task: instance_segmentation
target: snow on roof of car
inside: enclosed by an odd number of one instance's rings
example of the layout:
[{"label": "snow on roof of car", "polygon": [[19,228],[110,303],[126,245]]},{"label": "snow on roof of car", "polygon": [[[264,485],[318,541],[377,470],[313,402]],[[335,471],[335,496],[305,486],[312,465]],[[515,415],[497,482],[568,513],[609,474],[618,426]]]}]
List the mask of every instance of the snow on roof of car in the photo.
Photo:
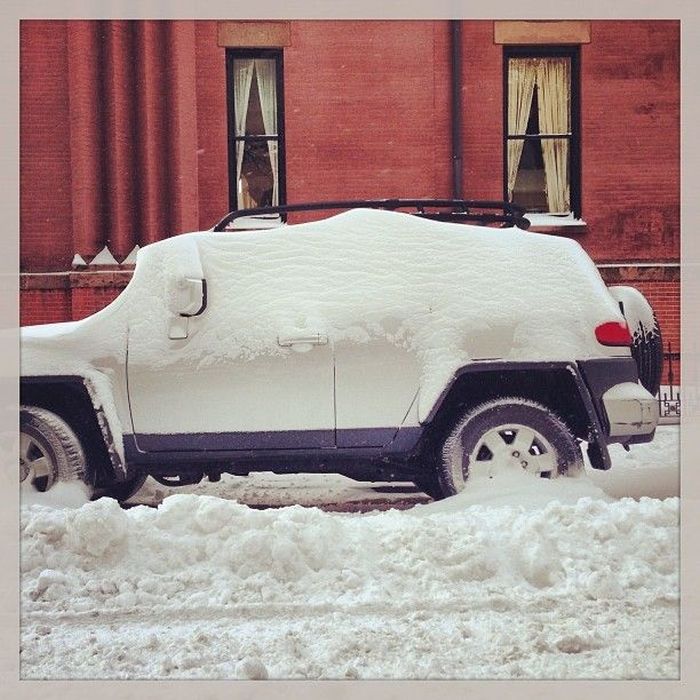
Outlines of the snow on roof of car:
[{"label": "snow on roof of car", "polygon": [[[204,316],[194,321],[185,351],[199,368],[241,357],[290,352],[277,344],[278,336],[305,330],[328,335],[329,340],[363,342],[382,337],[419,355],[425,388],[429,393],[445,386],[454,370],[490,348],[489,356],[510,359],[574,359],[601,354],[592,330],[600,322],[622,317],[591,260],[577,243],[567,239],[515,230],[431,221],[400,212],[356,209],[322,220],[269,230],[222,233],[205,232],[175,237],[141,249],[131,292],[141,301],[130,324],[147,323],[153,338],[152,361],[159,365],[169,362],[173,354],[167,351],[169,314],[165,305],[174,279],[183,276],[205,276],[210,300]],[[153,303],[142,304],[147,295]]]},{"label": "snow on roof of car", "polygon": [[[263,231],[182,234],[140,249],[132,282],[111,306],[77,324],[75,332],[64,336],[65,357],[56,348],[23,346],[23,362],[32,357],[40,364],[76,372],[79,357],[88,368],[94,357],[123,352],[128,328],[146,344],[139,353],[141,362],[157,369],[175,361],[200,369],[234,360],[290,353],[277,342],[280,336],[311,332],[327,335],[330,343],[386,341],[416,355],[421,370],[421,403],[428,406],[449,383],[454,372],[474,358],[535,361],[578,360],[602,354],[592,329],[604,321],[622,320],[620,309],[608,292],[592,261],[575,241],[543,234],[427,220],[406,213],[357,209],[322,220]],[[175,351],[168,330],[177,313],[177,286],[185,277],[207,279],[208,303],[204,314],[191,320],[188,341]]]}]

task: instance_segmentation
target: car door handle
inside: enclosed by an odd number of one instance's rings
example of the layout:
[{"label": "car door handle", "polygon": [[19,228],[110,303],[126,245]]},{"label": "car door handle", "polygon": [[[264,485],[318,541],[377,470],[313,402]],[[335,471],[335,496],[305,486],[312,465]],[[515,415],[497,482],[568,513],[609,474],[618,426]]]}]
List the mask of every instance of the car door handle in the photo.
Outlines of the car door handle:
[{"label": "car door handle", "polygon": [[328,343],[328,335],[318,333],[314,334],[307,334],[296,336],[278,336],[278,344],[283,347],[289,347],[295,345],[324,345]]}]

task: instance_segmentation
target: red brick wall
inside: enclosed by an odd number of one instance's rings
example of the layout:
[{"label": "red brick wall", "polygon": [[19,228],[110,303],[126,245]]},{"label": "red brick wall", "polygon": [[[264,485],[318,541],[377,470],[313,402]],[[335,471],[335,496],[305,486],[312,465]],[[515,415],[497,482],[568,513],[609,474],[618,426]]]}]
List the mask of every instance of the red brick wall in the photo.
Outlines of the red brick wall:
[{"label": "red brick wall", "polygon": [[32,325],[73,320],[69,289],[33,289],[20,291],[20,326]]},{"label": "red brick wall", "polygon": [[386,21],[336,22],[293,22],[292,27],[292,45],[284,51],[288,202],[338,198],[431,197],[448,195],[450,173],[448,116],[449,104],[449,48],[446,22]]},{"label": "red brick wall", "polygon": [[[676,353],[681,351],[680,336],[680,284],[676,281],[637,281],[632,284],[642,292],[647,298],[656,312],[662,334],[665,353],[669,348]],[[680,383],[680,362],[674,359],[672,367],[674,382]],[[668,364],[666,362],[664,372],[664,381],[668,382]]]},{"label": "red brick wall", "polygon": [[78,320],[93,314],[106,306],[119,296],[124,287],[80,287],[72,289],[71,300],[72,319]]},{"label": "red brick wall", "polygon": [[[288,201],[345,197],[444,196],[451,193],[449,27],[447,21],[293,21],[291,45],[284,50]],[[593,21],[591,43],[581,48],[582,109],[583,213],[589,229],[578,238],[597,261],[676,260],[679,254],[679,22],[670,21]],[[142,220],[122,221],[125,211],[112,211],[118,237],[106,230],[102,238],[118,240],[118,252],[124,256],[140,232],[145,241],[195,226],[210,227],[227,209],[228,170],[224,49],[216,45],[216,22],[152,23],[132,29],[124,23],[100,24],[107,58],[123,48],[120,60],[129,62],[129,46],[134,45],[133,71],[140,75],[141,61],[158,78],[164,60],[183,65],[165,73],[164,86],[178,95],[168,101],[165,129],[170,149],[158,166],[149,160],[154,182],[140,183],[138,193],[121,199],[143,203]],[[77,244],[72,240],[72,204],[67,37],[65,21],[29,21],[21,26],[21,257],[24,270],[67,269]],[[464,21],[463,25],[463,169],[465,197],[501,198],[503,189],[502,46],[494,44],[492,21]],[[163,104],[148,90],[135,101],[139,124],[144,109],[162,117]],[[111,126],[107,134],[124,153],[123,163],[131,163],[134,156]],[[115,107],[125,87],[100,77]],[[109,200],[119,201],[120,185],[112,181]],[[152,129],[133,148],[148,150]],[[121,176],[128,184],[135,176],[131,166]],[[171,170],[170,182],[159,181]]]},{"label": "red brick wall", "polygon": [[462,51],[464,60],[462,97],[464,150],[463,159],[464,194],[466,198],[503,200],[503,47],[493,43],[493,21],[466,21],[462,25],[463,43]]},{"label": "red brick wall", "polygon": [[196,22],[196,56],[197,148],[199,215],[199,228],[204,229],[211,228],[228,210],[228,158],[225,56],[225,50],[217,45],[217,23],[213,21]]},{"label": "red brick wall", "polygon": [[592,43],[583,46],[581,63],[582,91],[583,215],[589,226],[581,242],[595,260],[675,260],[679,259],[680,144],[679,21],[597,21],[592,23]]},{"label": "red brick wall", "polygon": [[69,114],[67,80],[68,71],[65,44],[66,35],[65,22],[23,20],[20,24],[20,254],[21,260],[31,260],[31,268],[38,270],[66,269],[72,258],[72,222]]}]

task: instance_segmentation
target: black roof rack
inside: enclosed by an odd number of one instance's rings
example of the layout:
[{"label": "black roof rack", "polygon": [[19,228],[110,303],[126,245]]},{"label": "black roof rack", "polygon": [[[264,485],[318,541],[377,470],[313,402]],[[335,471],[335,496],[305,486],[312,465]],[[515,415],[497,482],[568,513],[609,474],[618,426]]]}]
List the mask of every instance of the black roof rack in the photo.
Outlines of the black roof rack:
[{"label": "black roof rack", "polygon": [[381,199],[379,200],[356,200],[304,203],[246,209],[230,212],[214,226],[213,231],[219,232],[227,230],[231,223],[240,218],[274,214],[284,215],[290,212],[362,208],[385,209],[392,210],[408,208],[415,209],[414,215],[435,220],[454,222],[475,222],[483,224],[496,223],[526,229],[530,226],[529,220],[524,217],[525,211],[521,206],[503,201],[449,199]]}]

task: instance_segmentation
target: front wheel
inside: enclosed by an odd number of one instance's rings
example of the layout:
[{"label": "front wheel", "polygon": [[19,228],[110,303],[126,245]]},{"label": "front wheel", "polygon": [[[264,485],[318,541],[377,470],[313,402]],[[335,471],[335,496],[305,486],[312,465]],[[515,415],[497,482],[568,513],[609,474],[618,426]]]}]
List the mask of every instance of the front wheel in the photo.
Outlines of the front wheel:
[{"label": "front wheel", "polygon": [[518,397],[506,397],[488,401],[470,409],[456,422],[443,441],[439,454],[436,475],[443,497],[454,495],[464,490],[469,480],[492,477],[511,470],[528,472],[538,477],[554,479],[560,475],[577,473],[583,466],[582,455],[577,441],[561,418],[537,402]]},{"label": "front wheel", "polygon": [[27,482],[35,491],[46,492],[57,482],[70,482],[81,481],[87,485],[89,482],[85,456],[81,443],[72,429],[61,417],[46,409],[34,406],[22,406],[20,412],[20,451],[19,458],[20,482]]}]

